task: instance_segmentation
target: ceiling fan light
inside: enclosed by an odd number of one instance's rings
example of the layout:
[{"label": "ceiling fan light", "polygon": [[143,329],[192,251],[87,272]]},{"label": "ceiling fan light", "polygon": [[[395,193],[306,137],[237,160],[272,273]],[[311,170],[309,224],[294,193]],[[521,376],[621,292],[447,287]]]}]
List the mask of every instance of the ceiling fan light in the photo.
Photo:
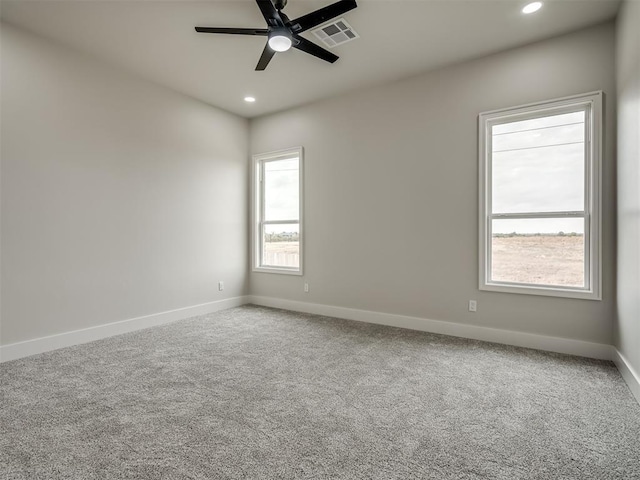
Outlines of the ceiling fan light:
[{"label": "ceiling fan light", "polygon": [[536,1],[526,5],[521,11],[525,14],[530,14],[535,12],[539,10],[542,6],[542,2],[538,1]]},{"label": "ceiling fan light", "polygon": [[282,52],[286,51],[290,49],[292,45],[292,40],[288,36],[280,34],[276,34],[269,38],[268,43],[271,49],[277,52]]}]

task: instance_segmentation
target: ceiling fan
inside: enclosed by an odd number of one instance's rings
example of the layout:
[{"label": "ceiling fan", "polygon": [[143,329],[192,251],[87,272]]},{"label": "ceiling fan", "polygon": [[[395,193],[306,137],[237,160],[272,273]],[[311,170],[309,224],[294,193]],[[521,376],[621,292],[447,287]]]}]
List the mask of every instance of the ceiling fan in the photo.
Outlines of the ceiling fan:
[{"label": "ceiling fan", "polygon": [[335,62],[339,57],[299,35],[308,30],[357,7],[356,0],[342,0],[301,17],[291,20],[282,11],[287,4],[287,0],[255,0],[268,26],[264,29],[242,28],[208,27],[195,27],[195,32],[260,36],[267,36],[268,40],[255,69],[257,72],[265,69],[276,52],[283,52],[292,47],[331,63]]}]

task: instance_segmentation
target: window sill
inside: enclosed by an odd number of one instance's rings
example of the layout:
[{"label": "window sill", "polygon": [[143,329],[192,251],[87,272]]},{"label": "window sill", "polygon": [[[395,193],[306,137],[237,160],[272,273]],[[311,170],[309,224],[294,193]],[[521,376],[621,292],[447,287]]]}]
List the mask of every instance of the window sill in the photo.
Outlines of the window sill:
[{"label": "window sill", "polygon": [[480,291],[490,291],[504,293],[510,293],[530,295],[547,296],[575,299],[579,299],[601,301],[602,299],[600,293],[592,290],[551,287],[511,284],[491,283],[487,283],[480,286]]},{"label": "window sill", "polygon": [[301,269],[280,268],[274,267],[254,267],[252,271],[256,273],[271,273],[276,274],[291,275],[302,276],[303,274]]}]

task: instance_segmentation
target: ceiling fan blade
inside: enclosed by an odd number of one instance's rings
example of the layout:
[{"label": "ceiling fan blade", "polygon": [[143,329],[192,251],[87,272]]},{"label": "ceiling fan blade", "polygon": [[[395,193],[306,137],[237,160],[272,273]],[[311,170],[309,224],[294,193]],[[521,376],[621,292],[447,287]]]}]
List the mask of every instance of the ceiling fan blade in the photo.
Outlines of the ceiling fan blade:
[{"label": "ceiling fan blade", "polygon": [[[326,61],[330,63],[334,63],[339,57],[336,55],[310,41],[298,36],[294,36],[295,41],[294,42],[293,47],[298,49],[304,52]],[[296,45],[296,41],[298,42]]]},{"label": "ceiling fan blade", "polygon": [[255,69],[257,71],[261,71],[265,70],[267,66],[276,53],[275,51],[271,49],[267,42],[264,49]]},{"label": "ceiling fan blade", "polygon": [[341,15],[357,7],[357,4],[355,0],[340,0],[340,1],[298,18],[291,21],[286,25],[290,27],[293,33],[300,33],[319,25],[331,19]]},{"label": "ceiling fan blade", "polygon": [[260,9],[263,16],[268,25],[274,27],[283,27],[284,23],[278,11],[272,1],[273,0],[256,0],[257,5]]},{"label": "ceiling fan blade", "polygon": [[231,34],[246,35],[253,35],[264,36],[268,35],[268,29],[237,28],[229,28],[207,27],[195,27],[196,32],[203,33]]}]

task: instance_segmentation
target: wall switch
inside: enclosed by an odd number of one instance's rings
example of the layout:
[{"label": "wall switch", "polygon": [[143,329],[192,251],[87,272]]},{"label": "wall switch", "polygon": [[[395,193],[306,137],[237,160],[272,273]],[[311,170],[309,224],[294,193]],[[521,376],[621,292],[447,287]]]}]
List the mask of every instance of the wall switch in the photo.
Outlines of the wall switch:
[{"label": "wall switch", "polygon": [[307,293],[309,292],[309,285],[308,283],[304,283],[304,292]]},{"label": "wall switch", "polygon": [[223,281],[219,281],[218,284],[218,289],[219,291],[223,291],[224,289],[224,283]]},{"label": "wall switch", "polygon": [[477,310],[477,304],[476,300],[469,300],[469,307],[468,307],[470,312],[476,312]]}]

